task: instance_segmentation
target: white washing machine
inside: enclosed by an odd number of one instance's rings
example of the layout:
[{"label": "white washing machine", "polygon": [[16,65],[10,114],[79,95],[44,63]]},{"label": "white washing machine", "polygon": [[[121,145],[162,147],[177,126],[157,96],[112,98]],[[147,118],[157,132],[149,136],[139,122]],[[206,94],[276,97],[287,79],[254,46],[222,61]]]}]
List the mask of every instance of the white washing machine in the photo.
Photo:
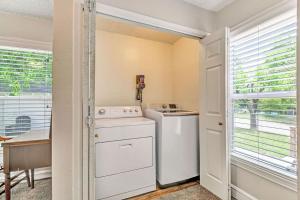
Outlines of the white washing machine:
[{"label": "white washing machine", "polygon": [[95,185],[96,199],[120,200],[152,191],[156,190],[155,143],[155,121],[142,117],[142,112],[140,107],[136,106],[125,107],[96,107],[95,118],[95,137],[96,171]]},{"label": "white washing machine", "polygon": [[156,121],[156,126],[157,168],[157,180],[161,186],[165,186],[187,180],[191,178],[199,176],[199,120],[198,112],[196,112],[178,109],[176,105],[172,104],[168,105],[165,104],[153,107],[145,110],[145,116]]}]

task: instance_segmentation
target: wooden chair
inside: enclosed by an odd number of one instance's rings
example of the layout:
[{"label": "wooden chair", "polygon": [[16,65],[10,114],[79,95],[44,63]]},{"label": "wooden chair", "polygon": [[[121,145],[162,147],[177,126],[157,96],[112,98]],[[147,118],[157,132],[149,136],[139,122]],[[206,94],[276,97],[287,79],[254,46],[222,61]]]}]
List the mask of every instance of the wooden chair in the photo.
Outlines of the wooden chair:
[{"label": "wooden chair", "polygon": [[[22,181],[26,179],[27,181],[28,187],[32,186],[31,185],[30,181],[29,170],[24,170],[11,177],[10,178],[10,189],[14,187]],[[0,195],[4,194],[5,192],[5,181],[4,181],[0,183]],[[8,140],[12,138],[4,137],[0,136],[0,142],[3,142]],[[26,174],[25,175],[23,178],[19,179],[14,182],[11,181],[13,181],[18,177],[22,175],[22,174]],[[3,164],[2,162],[0,165],[0,170],[2,173],[4,169]]]}]

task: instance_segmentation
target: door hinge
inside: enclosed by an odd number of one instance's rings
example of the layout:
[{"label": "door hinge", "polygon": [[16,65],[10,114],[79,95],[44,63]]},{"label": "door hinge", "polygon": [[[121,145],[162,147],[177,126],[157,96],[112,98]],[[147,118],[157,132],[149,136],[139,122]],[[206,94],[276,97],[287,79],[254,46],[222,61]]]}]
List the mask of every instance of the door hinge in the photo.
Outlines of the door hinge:
[{"label": "door hinge", "polygon": [[90,128],[91,128],[94,122],[94,119],[92,115],[91,108],[92,102],[90,98],[88,100],[88,111],[87,109],[88,116],[86,118],[86,125]]},{"label": "door hinge", "polygon": [[95,0],[88,0],[88,3],[87,1],[89,12],[92,12],[95,7],[96,3]]},{"label": "door hinge", "polygon": [[86,119],[86,124],[90,129],[92,127],[93,123],[93,118],[91,116],[87,116]]}]

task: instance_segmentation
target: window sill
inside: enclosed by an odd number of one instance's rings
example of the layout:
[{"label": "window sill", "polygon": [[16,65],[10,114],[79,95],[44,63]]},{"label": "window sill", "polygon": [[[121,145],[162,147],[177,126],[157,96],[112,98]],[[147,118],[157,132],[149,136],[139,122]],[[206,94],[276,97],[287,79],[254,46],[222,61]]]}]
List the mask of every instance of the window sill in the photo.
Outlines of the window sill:
[{"label": "window sill", "polygon": [[231,157],[231,164],[235,166],[239,167],[252,173],[256,175],[266,179],[272,182],[282,186],[293,191],[297,192],[297,177],[296,177],[292,175],[280,173],[254,162],[249,159],[243,157],[236,154],[232,154]]}]

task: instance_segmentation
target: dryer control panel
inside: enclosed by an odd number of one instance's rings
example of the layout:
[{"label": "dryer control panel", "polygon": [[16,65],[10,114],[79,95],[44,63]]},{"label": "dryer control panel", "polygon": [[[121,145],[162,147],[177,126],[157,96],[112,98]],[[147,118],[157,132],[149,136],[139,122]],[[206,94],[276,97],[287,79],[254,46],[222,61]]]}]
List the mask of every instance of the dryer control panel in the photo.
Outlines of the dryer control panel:
[{"label": "dryer control panel", "polygon": [[103,119],[107,118],[108,119],[115,118],[119,118],[136,117],[142,117],[142,111],[140,106],[118,106],[104,107],[100,107],[96,106],[95,109],[95,119]]}]

